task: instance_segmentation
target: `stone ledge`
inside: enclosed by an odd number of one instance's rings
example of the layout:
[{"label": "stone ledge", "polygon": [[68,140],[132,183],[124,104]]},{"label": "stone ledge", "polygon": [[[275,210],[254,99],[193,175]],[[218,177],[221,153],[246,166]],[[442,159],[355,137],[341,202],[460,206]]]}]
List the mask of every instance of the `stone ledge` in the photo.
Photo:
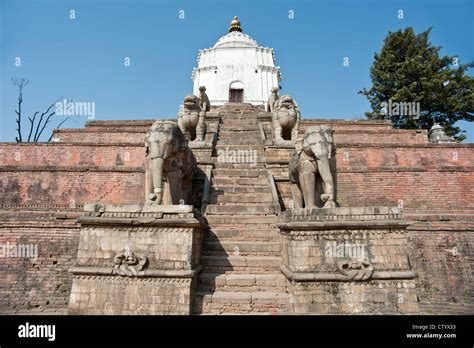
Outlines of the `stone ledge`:
[{"label": "stone ledge", "polygon": [[137,204],[118,205],[108,204],[101,204],[91,203],[89,204],[84,204],[84,211],[89,212],[98,212],[98,211],[106,213],[109,212],[119,212],[140,213],[144,212],[157,213],[193,213],[193,205],[159,205]]},{"label": "stone ledge", "polygon": [[362,229],[398,228],[404,228],[410,225],[410,223],[406,221],[394,220],[377,220],[369,221],[344,220],[340,221],[328,221],[324,222],[320,221],[308,221],[280,223],[276,225],[285,232],[281,231],[280,233],[289,233],[285,231],[300,230],[318,230],[316,231],[331,229],[345,229],[349,228]]},{"label": "stone ledge", "polygon": [[[291,271],[287,266],[284,265],[280,268],[282,272],[289,280],[297,282],[312,281],[330,281],[353,282],[358,280],[348,280],[344,275],[336,273],[324,273],[320,272],[306,273],[299,273]],[[402,270],[398,271],[375,271],[370,278],[365,281],[374,280],[381,280],[404,279],[412,279],[417,277],[416,272],[409,270]]]},{"label": "stone ledge", "polygon": [[7,165],[3,166],[0,166],[0,172],[117,172],[140,173],[145,173],[145,167],[125,167],[85,166],[56,166],[52,165],[48,166],[16,165]]},{"label": "stone ledge", "polygon": [[292,227],[296,229],[308,227],[315,228],[350,226],[359,227],[368,227],[373,226],[377,227],[386,226],[404,226],[405,222],[401,222],[402,216],[402,211],[397,207],[389,207],[381,206],[379,207],[349,207],[327,208],[315,208],[311,209],[301,208],[287,209],[280,217],[280,228],[285,229]]},{"label": "stone ledge", "polygon": [[[197,266],[194,270],[170,270],[148,269],[140,272],[135,276],[130,278],[164,277],[165,278],[193,278],[196,274],[200,272],[202,268],[201,266]],[[69,268],[68,272],[74,275],[108,275],[116,277],[124,277],[120,275],[113,274],[113,267],[76,266]]]},{"label": "stone ledge", "polygon": [[77,219],[77,221],[83,225],[116,225],[139,226],[157,226],[190,227],[204,228],[207,226],[201,222],[197,219],[193,218],[173,218],[169,219],[149,218],[120,218],[94,217],[84,216]]},{"label": "stone ledge", "polygon": [[159,226],[190,227],[204,228],[207,226],[201,218],[199,212],[191,205],[160,205],[138,204],[123,205],[101,204],[92,204],[84,204],[84,209],[85,215],[78,218],[77,221],[83,225],[112,225],[135,226]]}]

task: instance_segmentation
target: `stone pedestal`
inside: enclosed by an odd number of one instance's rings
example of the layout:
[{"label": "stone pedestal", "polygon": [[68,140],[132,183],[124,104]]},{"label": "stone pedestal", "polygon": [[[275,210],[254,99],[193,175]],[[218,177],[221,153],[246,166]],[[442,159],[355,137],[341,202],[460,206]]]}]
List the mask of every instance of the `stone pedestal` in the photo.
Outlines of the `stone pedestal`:
[{"label": "stone pedestal", "polygon": [[281,269],[289,281],[290,309],[295,313],[333,314],[412,313],[418,312],[415,278],[416,274],[411,268],[407,250],[406,224],[398,208],[376,207],[360,207],[356,208],[340,208],[307,210],[303,209],[287,210],[279,224],[282,246],[283,265]]},{"label": "stone pedestal", "polygon": [[149,205],[107,205],[89,204],[84,207],[85,215],[77,220],[82,224],[76,265],[69,271],[74,275],[69,306],[69,314],[190,314],[196,276],[200,269],[199,263],[204,225],[198,218],[192,206],[184,205],[153,206]]}]

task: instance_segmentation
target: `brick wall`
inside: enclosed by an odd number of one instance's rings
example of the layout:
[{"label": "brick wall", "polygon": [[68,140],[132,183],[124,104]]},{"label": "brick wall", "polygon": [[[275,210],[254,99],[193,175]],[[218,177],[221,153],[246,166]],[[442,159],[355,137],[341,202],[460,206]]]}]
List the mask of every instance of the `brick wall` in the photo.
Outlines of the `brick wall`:
[{"label": "brick wall", "polygon": [[[1,278],[8,280],[0,285],[0,313],[15,310],[59,310],[66,308],[70,279],[66,272],[76,256],[78,231],[73,218],[66,218],[85,202],[125,204],[139,203],[144,201],[144,159],[143,136],[151,121],[92,121],[82,130],[60,130],[54,134],[61,139],[59,143],[31,144],[0,143],[0,210],[11,212],[15,209],[26,212],[25,220],[18,220],[19,211],[7,218],[0,214],[0,242],[35,240],[43,251],[52,250],[35,263],[26,260],[12,259],[0,259]],[[319,124],[328,124],[334,128],[337,153],[338,199],[342,206],[402,205],[410,220],[415,222],[410,231],[411,259],[421,276],[420,308],[426,312],[440,312],[467,313],[472,299],[472,243],[473,221],[464,216],[474,215],[474,144],[438,145],[427,144],[426,131],[393,130],[386,122],[313,120],[304,120],[302,127]],[[287,203],[291,196],[287,180],[287,167],[281,163],[288,159],[288,150],[271,148],[265,153],[283,201]],[[195,150],[195,154],[202,163],[209,160],[210,150]],[[461,254],[454,256],[447,249],[452,249],[453,239]],[[39,212],[29,215],[34,205],[36,209],[46,211],[46,216],[38,217]],[[417,214],[419,210],[431,212],[433,220]],[[213,127],[217,130],[217,120],[213,119]]]},{"label": "brick wall", "polygon": [[[44,311],[62,313],[66,312],[72,282],[72,278],[68,272],[68,268],[74,265],[78,247],[79,229],[74,219],[59,220],[39,219],[31,214],[29,219],[20,220],[14,218],[3,220],[0,226],[0,245],[6,246],[31,245],[37,245],[38,256],[36,260],[30,258],[6,257],[0,259],[0,276],[2,280],[0,284],[0,313],[25,312],[40,312]],[[49,215],[54,219],[54,213]]]}]

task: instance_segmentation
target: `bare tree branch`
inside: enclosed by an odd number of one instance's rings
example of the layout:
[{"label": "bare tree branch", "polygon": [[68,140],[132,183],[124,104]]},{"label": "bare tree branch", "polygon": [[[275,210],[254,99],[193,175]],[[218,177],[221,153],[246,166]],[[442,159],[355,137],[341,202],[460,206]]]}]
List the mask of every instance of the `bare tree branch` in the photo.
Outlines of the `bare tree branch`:
[{"label": "bare tree branch", "polygon": [[[56,128],[56,129],[60,127],[62,127],[60,126],[70,118],[68,117],[66,118],[61,122],[59,124]],[[49,143],[53,137],[53,132],[48,140]]]},{"label": "bare tree branch", "polygon": [[[50,123],[51,119],[55,114],[55,111],[51,111],[56,104],[56,103],[62,99],[62,96],[55,101],[47,108],[45,112],[41,113],[37,110],[34,114],[33,117],[27,116],[29,123],[29,129],[27,141],[30,142],[30,141],[37,142],[40,138],[47,125]],[[17,131],[17,135],[15,138],[16,142],[23,142],[22,131],[22,117],[23,89],[28,85],[30,81],[24,78],[19,79],[15,78],[12,78],[12,83],[19,88],[19,93],[17,102],[18,106],[17,110],[15,110],[16,116]],[[58,128],[65,122],[68,118],[65,118],[58,126]],[[49,141],[52,139],[52,135],[48,140]],[[39,121],[36,123],[37,119]]]},{"label": "bare tree branch", "polygon": [[33,118],[29,117],[28,117],[30,121],[30,128],[27,141],[30,142],[31,137],[33,128],[34,128],[34,124],[36,117],[37,116],[39,112],[38,111],[34,114]]},{"label": "bare tree branch", "polygon": [[37,142],[46,126],[50,121],[51,118],[55,113],[56,112],[52,112],[52,113],[48,115],[43,124],[43,126],[40,131],[38,135],[34,139],[35,142]]},{"label": "bare tree branch", "polygon": [[[41,115],[38,122],[35,133],[33,139],[33,141],[37,142],[39,138],[43,129],[44,129],[44,125],[40,133],[38,134],[40,128],[43,121],[43,117],[47,114],[49,113],[49,112],[62,97],[60,97],[49,106],[47,110],[43,113]],[[54,111],[53,114],[55,113]],[[50,116],[52,116],[51,114]]]},{"label": "bare tree branch", "polygon": [[19,88],[19,95],[17,100],[18,106],[18,110],[14,110],[17,115],[16,119],[17,127],[17,131],[18,137],[15,138],[17,142],[22,142],[21,125],[21,116],[22,111],[21,108],[23,100],[23,88],[24,88],[29,84],[29,80],[27,80],[24,78],[20,79],[12,78],[12,83]]}]

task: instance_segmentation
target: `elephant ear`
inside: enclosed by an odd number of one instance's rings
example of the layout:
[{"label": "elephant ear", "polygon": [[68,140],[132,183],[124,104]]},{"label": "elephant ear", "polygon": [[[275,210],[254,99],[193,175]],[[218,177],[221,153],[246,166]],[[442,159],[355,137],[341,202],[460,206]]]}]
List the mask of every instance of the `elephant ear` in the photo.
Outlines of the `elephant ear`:
[{"label": "elephant ear", "polygon": [[[319,126],[315,126],[307,129],[305,133],[303,144],[304,151],[309,155],[316,157],[317,159],[321,159],[325,156],[328,156],[328,151],[330,151],[330,144],[326,140],[325,136],[321,127]],[[313,152],[314,148],[317,151]]]}]

